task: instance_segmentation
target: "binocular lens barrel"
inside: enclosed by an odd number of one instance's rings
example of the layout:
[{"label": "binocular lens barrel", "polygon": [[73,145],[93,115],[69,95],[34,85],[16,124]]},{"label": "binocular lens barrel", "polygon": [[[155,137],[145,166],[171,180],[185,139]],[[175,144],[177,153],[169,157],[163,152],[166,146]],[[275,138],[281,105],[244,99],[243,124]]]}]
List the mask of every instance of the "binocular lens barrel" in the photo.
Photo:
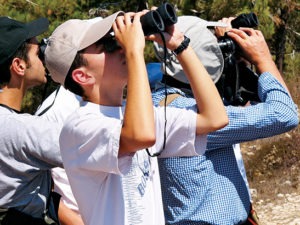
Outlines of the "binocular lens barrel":
[{"label": "binocular lens barrel", "polygon": [[235,52],[236,48],[236,46],[232,39],[228,38],[221,38],[218,43],[218,45],[220,48],[222,52],[222,53],[231,54],[229,53],[233,54]]},{"label": "binocular lens barrel", "polygon": [[176,23],[177,21],[177,16],[175,10],[172,5],[168,3],[164,3],[159,7],[155,10],[150,11],[141,17],[140,19],[144,33],[146,36],[152,34],[164,31],[166,26],[170,26]]},{"label": "binocular lens barrel", "polygon": [[237,17],[233,20],[231,22],[231,26],[234,28],[244,27],[248,27],[252,28],[257,27],[259,23],[258,20],[258,19],[255,13],[250,13],[248,14],[242,14]]},{"label": "binocular lens barrel", "polygon": [[164,4],[163,4],[159,7],[158,7],[156,11],[158,11],[164,22],[165,26],[170,26],[176,23],[177,23],[177,16],[174,8],[171,4],[167,3],[166,3]]},{"label": "binocular lens barrel", "polygon": [[149,11],[149,12],[142,16],[140,19],[145,36],[155,33],[157,33],[160,31],[164,31],[165,27],[164,22],[161,17],[159,13],[156,11]]}]

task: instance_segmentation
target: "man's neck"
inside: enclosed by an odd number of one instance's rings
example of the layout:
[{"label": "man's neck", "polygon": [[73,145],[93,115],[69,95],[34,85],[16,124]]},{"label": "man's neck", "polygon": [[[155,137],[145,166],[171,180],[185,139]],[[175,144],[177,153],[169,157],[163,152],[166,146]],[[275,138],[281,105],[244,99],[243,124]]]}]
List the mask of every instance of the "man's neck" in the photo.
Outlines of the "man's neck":
[{"label": "man's neck", "polygon": [[88,101],[97,104],[107,106],[122,106],[123,98],[122,99],[123,93],[123,89],[121,89],[118,91],[114,90],[113,95],[111,90],[106,90],[104,91],[103,89],[100,91],[91,92],[85,91],[86,95],[82,97],[84,101]]},{"label": "man's neck", "polygon": [[19,111],[21,110],[21,106],[24,95],[23,91],[21,89],[15,88],[11,88],[3,87],[2,90],[2,92],[0,92],[0,104],[6,105],[6,106],[15,110]]}]

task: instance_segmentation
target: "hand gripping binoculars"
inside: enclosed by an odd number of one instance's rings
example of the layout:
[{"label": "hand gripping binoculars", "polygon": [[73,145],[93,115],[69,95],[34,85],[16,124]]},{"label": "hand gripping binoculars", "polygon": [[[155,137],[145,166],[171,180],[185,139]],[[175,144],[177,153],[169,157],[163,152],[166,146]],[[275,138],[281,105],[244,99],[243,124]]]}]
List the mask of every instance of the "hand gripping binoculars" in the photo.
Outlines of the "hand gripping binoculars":
[{"label": "hand gripping binoculars", "polygon": [[164,3],[155,10],[152,10],[148,12],[140,18],[140,19],[145,36],[156,33],[163,32],[167,26],[171,26],[177,22],[177,16],[174,8],[171,4],[167,3]]}]

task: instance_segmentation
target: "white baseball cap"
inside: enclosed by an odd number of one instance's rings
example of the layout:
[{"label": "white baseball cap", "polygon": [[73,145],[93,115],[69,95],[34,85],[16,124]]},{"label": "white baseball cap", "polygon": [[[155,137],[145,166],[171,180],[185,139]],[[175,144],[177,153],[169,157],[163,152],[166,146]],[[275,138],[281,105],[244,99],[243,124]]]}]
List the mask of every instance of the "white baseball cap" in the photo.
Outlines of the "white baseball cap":
[{"label": "white baseball cap", "polygon": [[65,79],[70,68],[76,56],[77,52],[86,48],[96,42],[103,37],[110,31],[115,20],[118,15],[124,14],[121,10],[103,19],[102,17],[98,17],[91,19],[86,20],[74,19],[69,20],[57,27],[49,38],[45,52],[45,60],[46,66],[49,71],[51,77],[54,81],[64,85]]}]

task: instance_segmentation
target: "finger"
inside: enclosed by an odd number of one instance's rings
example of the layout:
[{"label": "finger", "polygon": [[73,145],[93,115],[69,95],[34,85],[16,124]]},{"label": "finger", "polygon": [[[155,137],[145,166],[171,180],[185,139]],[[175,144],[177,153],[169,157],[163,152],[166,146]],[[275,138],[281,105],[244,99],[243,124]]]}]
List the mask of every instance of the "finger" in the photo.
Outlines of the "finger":
[{"label": "finger", "polygon": [[134,21],[140,21],[140,17],[144,15],[144,13],[145,15],[147,11],[142,11],[135,13],[133,20]]},{"label": "finger", "polygon": [[242,27],[239,29],[243,31],[249,36],[256,35],[256,33],[254,29],[252,28],[246,27]]},{"label": "finger", "polygon": [[122,15],[123,16],[118,16],[115,21],[116,27],[116,29],[120,30],[120,29],[124,28],[125,24],[124,26],[124,16]]},{"label": "finger", "polygon": [[241,39],[245,40],[249,38],[249,36],[244,30],[240,29],[232,29],[232,31],[234,31],[240,38],[241,36]]},{"label": "finger", "polygon": [[116,21],[112,24],[112,27],[115,35],[117,35],[118,31]]},{"label": "finger", "polygon": [[147,36],[145,36],[145,39],[150,41],[154,41],[159,37],[161,37],[157,35],[159,34],[151,34]]},{"label": "finger", "polygon": [[218,22],[227,23],[228,18],[223,18],[220,20],[218,20]]},{"label": "finger", "polygon": [[231,24],[231,22],[236,18],[234,17],[229,17],[228,19],[228,23]]},{"label": "finger", "polygon": [[135,15],[131,13],[126,13],[124,16],[124,22],[127,26],[128,25],[132,23],[131,20],[132,22],[132,17]]},{"label": "finger", "polygon": [[255,30],[256,35],[260,37],[263,37],[263,35],[261,31],[259,30]]},{"label": "finger", "polygon": [[248,36],[246,33],[241,30],[237,29],[231,29],[231,30],[227,32],[227,35],[233,39],[235,41],[239,43],[240,43],[245,40]]}]

